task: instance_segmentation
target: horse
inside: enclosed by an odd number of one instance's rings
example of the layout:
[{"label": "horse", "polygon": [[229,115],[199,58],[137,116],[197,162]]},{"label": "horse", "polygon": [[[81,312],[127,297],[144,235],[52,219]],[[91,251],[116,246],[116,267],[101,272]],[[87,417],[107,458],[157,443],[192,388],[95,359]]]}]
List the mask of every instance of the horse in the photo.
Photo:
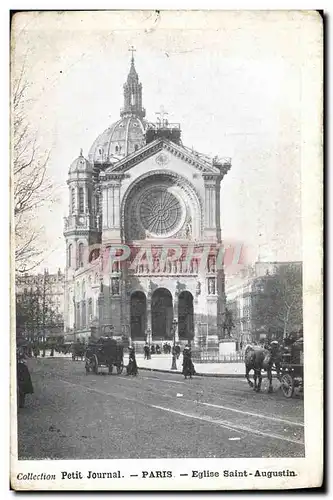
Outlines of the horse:
[{"label": "horse", "polygon": [[[267,376],[269,381],[269,386],[268,391],[269,393],[273,392],[272,379],[272,366],[275,360],[272,351],[268,349],[261,347],[254,347],[247,345],[244,351],[244,358],[245,362],[246,372],[245,376],[251,388],[253,388],[255,392],[260,392],[262,380],[261,371],[263,369],[267,372]],[[254,370],[254,383],[250,380],[249,376],[250,370]]]}]

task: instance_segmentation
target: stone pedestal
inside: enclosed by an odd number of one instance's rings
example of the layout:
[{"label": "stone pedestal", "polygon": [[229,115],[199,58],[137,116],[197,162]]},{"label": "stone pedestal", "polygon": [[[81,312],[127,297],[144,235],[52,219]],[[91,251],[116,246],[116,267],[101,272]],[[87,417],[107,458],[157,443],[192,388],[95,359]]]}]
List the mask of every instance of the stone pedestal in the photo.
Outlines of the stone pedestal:
[{"label": "stone pedestal", "polygon": [[222,355],[226,355],[236,353],[236,341],[230,339],[226,339],[219,342],[219,354]]}]

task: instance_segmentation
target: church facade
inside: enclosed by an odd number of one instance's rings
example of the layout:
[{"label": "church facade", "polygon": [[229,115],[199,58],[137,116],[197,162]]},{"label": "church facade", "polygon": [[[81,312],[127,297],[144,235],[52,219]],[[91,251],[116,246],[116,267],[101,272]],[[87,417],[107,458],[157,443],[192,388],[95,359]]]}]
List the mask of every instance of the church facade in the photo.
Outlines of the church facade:
[{"label": "church facade", "polygon": [[124,103],[119,119],[98,137],[85,158],[82,151],[70,166],[67,183],[69,190],[69,212],[64,224],[66,247],[65,310],[65,334],[68,340],[106,334],[126,336],[133,342],[190,341],[195,345],[215,346],[222,336],[225,305],[225,282],[223,266],[223,250],[220,217],[220,200],[221,182],[231,166],[230,159],[210,158],[184,146],[182,142],[180,125],[169,123],[162,112],[156,124],[146,121],[142,100],[142,89],[132,56],[130,70],[123,89]]}]

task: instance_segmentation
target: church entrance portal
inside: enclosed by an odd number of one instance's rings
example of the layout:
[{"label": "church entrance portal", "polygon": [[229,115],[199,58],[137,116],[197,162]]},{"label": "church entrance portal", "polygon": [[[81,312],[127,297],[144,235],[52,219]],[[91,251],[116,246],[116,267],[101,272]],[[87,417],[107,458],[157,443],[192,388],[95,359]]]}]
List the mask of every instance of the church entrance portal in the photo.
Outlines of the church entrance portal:
[{"label": "church entrance portal", "polygon": [[194,337],[194,329],[193,306],[193,297],[191,293],[187,291],[184,291],[180,293],[178,301],[178,330],[180,339],[192,340]]},{"label": "church entrance portal", "polygon": [[151,312],[152,316],[152,334],[153,340],[163,340],[167,339],[171,340],[172,336],[173,306],[172,296],[170,292],[164,288],[160,288],[155,290],[152,296]]},{"label": "church entrance portal", "polygon": [[131,338],[143,340],[145,338],[146,322],[146,297],[144,293],[140,291],[136,291],[131,296],[130,308],[131,314]]}]

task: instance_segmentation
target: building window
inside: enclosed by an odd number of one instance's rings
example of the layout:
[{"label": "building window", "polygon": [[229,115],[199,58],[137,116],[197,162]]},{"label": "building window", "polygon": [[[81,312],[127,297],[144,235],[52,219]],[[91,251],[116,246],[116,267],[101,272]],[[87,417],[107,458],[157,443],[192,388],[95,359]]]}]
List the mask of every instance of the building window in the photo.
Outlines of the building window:
[{"label": "building window", "polygon": [[72,245],[69,245],[68,250],[68,267],[71,267],[72,265]]},{"label": "building window", "polygon": [[117,153],[119,149],[118,145],[116,145],[115,148],[115,152]]},{"label": "building window", "polygon": [[136,143],[134,147],[135,151],[137,151],[139,147]]},{"label": "building window", "polygon": [[84,248],[84,247],[83,243],[80,243],[79,246],[79,267],[83,267]]},{"label": "building window", "polygon": [[86,326],[86,303],[84,299],[82,302],[82,318],[81,322],[82,328],[85,328]]},{"label": "building window", "polygon": [[76,326],[75,324],[76,328],[76,329],[80,329],[81,325],[80,318],[80,305],[79,301],[76,305],[76,322],[75,320]]},{"label": "building window", "polygon": [[90,298],[88,302],[88,318],[90,322],[92,319],[93,314],[92,299]]},{"label": "building window", "polygon": [[84,213],[84,191],[82,187],[80,188],[79,189],[79,211],[80,213]]},{"label": "building window", "polygon": [[71,208],[72,214],[75,210],[75,190],[73,187],[71,190]]},{"label": "building window", "polygon": [[88,189],[88,211],[91,212],[91,207],[92,201],[91,203],[92,197],[91,191],[92,190]]}]

